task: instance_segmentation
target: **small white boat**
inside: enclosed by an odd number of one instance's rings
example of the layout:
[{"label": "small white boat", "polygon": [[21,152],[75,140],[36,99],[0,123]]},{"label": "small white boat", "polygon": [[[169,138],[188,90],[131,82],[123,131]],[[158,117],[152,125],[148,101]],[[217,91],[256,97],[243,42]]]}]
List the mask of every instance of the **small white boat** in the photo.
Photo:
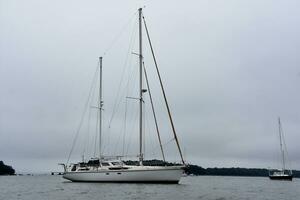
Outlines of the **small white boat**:
[{"label": "small white boat", "polygon": [[281,171],[276,171],[271,174],[270,172],[269,177],[272,180],[292,180],[293,178],[293,176],[291,172],[289,173],[285,171],[279,170]]},{"label": "small white boat", "polygon": [[[138,9],[139,15],[139,54],[137,54],[139,57],[139,98],[134,98],[139,101],[139,153],[138,157],[139,159],[139,165],[127,165],[123,162],[122,162],[120,157],[106,157],[102,155],[101,149],[102,121],[103,100],[102,97],[102,57],[100,57],[100,79],[99,102],[99,135],[100,140],[99,149],[99,157],[92,159],[87,162],[79,162],[75,164],[62,164],[64,167],[64,171],[63,178],[76,182],[114,182],[157,183],[178,183],[183,173],[185,165],[179,143],[175,130],[170,111],[165,93],[156,61],[148,31],[142,12],[142,8]],[[143,103],[144,105],[143,95],[148,91],[151,102],[151,105],[161,150],[164,162],[165,158],[162,145],[151,95],[142,53],[142,24],[144,24],[155,65],[157,74],[158,75],[162,91],[170,122],[174,136],[182,162],[182,165],[172,166],[144,166],[143,163],[144,158],[143,145]],[[143,73],[147,84],[147,89],[143,89]]]}]

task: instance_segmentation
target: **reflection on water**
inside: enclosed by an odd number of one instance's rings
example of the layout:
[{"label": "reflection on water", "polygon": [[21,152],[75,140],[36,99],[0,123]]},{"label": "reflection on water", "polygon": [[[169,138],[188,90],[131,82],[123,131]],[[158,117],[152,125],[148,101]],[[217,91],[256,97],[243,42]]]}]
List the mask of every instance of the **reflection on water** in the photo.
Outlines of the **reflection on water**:
[{"label": "reflection on water", "polygon": [[39,176],[6,176],[0,177],[0,199],[15,200],[19,199],[26,200],[63,200],[68,199],[73,200],[126,199],[172,199],[177,200],[187,199],[225,200],[229,199],[234,200],[248,199],[263,200],[299,200],[300,194],[300,179],[294,179],[294,181],[272,181],[267,178],[259,177],[222,177],[210,176],[188,177],[183,177],[179,185],[157,184],[130,184],[108,183],[73,183],[65,180],[60,176],[55,176],[41,175]]}]

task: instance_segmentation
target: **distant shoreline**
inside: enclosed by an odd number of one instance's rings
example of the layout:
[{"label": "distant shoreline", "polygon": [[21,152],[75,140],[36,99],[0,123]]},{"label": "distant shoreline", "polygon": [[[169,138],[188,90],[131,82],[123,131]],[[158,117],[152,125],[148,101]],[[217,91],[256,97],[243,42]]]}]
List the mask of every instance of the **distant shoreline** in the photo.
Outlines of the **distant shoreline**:
[{"label": "distant shoreline", "polygon": [[[269,175],[269,171],[268,169],[260,168],[242,168],[238,167],[226,168],[206,168],[206,169],[196,165],[188,165],[185,171],[187,175],[204,176],[230,176],[249,177],[268,177]],[[292,170],[293,174],[295,178],[300,178],[300,171],[296,170]]]},{"label": "distant shoreline", "polygon": [[[204,168],[200,166],[191,164],[187,164],[186,169],[185,167],[185,172],[187,175],[202,176],[229,176],[250,177],[268,177],[269,175],[269,171],[268,169],[260,168],[242,168],[238,167],[224,168],[216,168],[218,167],[210,168]],[[172,166],[173,165],[181,165],[177,163],[172,163],[161,161],[163,160],[146,160],[145,162],[144,160],[144,165],[157,165],[161,166],[166,165]],[[300,178],[300,171],[298,170],[292,170],[293,172],[294,177],[299,178]],[[137,161],[125,161],[126,164],[133,165],[138,165]]]},{"label": "distant shoreline", "polygon": [[[185,169],[184,170],[186,175],[193,176],[222,176],[245,177],[268,177],[269,175],[269,171],[268,169],[260,168],[243,168],[239,167],[223,168],[216,168],[218,167],[210,168],[204,168],[200,166],[191,164],[187,164]],[[57,172],[29,173],[18,173],[16,174],[14,169],[10,166],[4,164],[3,161],[0,161],[0,175],[13,175],[22,176],[45,175],[47,174],[52,175],[62,175],[57,173],[63,173],[61,172]],[[173,163],[165,162],[161,160],[146,160],[142,163],[146,166],[163,166],[168,165],[166,166],[181,165],[178,163]],[[138,161],[134,161],[128,160],[123,162],[128,165],[138,165]],[[292,170],[295,178],[300,178],[300,171],[298,170]]]},{"label": "distant shoreline", "polygon": [[9,165],[5,165],[3,161],[0,161],[0,175],[15,175],[15,170],[10,166]]}]

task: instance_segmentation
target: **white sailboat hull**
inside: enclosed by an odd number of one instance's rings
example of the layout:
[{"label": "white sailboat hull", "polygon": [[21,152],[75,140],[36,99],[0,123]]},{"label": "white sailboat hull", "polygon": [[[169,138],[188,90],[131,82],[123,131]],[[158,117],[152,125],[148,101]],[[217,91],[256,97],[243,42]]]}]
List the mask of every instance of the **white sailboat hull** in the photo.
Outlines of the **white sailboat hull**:
[{"label": "white sailboat hull", "polygon": [[133,169],[119,170],[108,170],[88,171],[64,172],[63,178],[67,179],[74,182],[131,182],[160,183],[178,183],[182,175],[183,171],[182,167],[178,166],[172,167],[146,167],[142,166],[140,167],[134,167]]}]

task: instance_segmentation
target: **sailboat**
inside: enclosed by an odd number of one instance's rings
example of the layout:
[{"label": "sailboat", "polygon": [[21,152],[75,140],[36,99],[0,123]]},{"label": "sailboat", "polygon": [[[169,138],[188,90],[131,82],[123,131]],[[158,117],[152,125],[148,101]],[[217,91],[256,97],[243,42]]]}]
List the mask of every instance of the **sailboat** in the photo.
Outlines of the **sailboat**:
[{"label": "sailboat", "polygon": [[281,123],[280,118],[278,118],[279,134],[280,144],[280,148],[282,165],[282,169],[273,171],[269,171],[269,178],[272,180],[292,180],[293,178],[292,170],[290,170],[286,169],[286,165],[287,153],[286,154],[287,149],[284,140],[283,132]]},{"label": "sailboat", "polygon": [[[73,164],[62,164],[64,168],[63,178],[75,182],[119,182],[142,183],[177,183],[179,182],[184,170],[185,164],[175,130],[174,125],[161,79],[151,42],[145,20],[142,12],[142,8],[138,8],[139,15],[138,19],[139,27],[139,54],[137,54],[139,57],[139,98],[137,98],[139,101],[139,144],[138,165],[127,165],[122,161],[122,157],[116,156],[103,156],[101,152],[100,152],[98,157],[91,159],[87,162],[80,162]],[[182,164],[173,166],[144,166],[143,163],[144,158],[143,145],[143,96],[148,90],[151,101],[152,109],[157,130],[158,131],[154,109],[144,64],[142,50],[142,24],[144,24],[151,50],[152,56],[154,60],[162,91],[170,122],[174,136],[181,158]],[[102,89],[102,57],[99,58],[100,68],[100,81],[99,104],[100,119],[99,124],[99,128],[100,132],[99,137],[101,137],[102,127],[102,112],[103,108]],[[143,79],[144,75],[147,83],[147,89],[143,89]],[[163,153],[161,141],[160,146]],[[159,141],[160,141],[160,137],[158,133]]]}]

